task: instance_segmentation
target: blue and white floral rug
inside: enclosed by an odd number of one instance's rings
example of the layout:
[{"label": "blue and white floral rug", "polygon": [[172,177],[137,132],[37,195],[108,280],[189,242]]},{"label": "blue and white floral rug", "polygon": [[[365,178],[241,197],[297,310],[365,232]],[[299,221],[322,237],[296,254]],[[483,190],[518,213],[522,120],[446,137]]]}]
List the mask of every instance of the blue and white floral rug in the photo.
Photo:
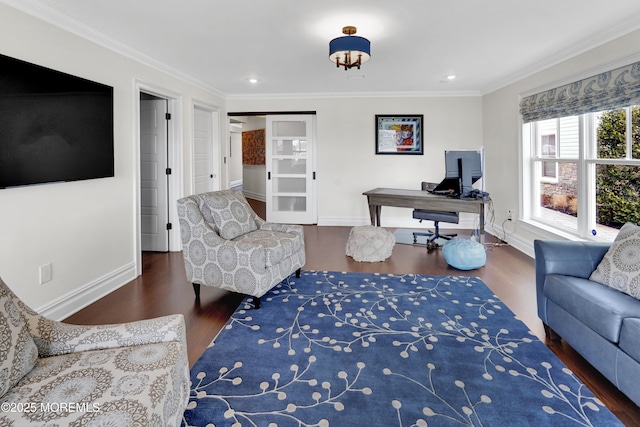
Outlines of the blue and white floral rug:
[{"label": "blue and white floral rug", "polygon": [[478,278],[445,276],[397,275],[304,271],[301,278],[290,277],[263,297],[262,307],[257,311],[244,302],[191,370],[191,396],[184,422],[190,426],[514,426],[607,426],[622,425],[615,417],[543,343],[538,340]]}]

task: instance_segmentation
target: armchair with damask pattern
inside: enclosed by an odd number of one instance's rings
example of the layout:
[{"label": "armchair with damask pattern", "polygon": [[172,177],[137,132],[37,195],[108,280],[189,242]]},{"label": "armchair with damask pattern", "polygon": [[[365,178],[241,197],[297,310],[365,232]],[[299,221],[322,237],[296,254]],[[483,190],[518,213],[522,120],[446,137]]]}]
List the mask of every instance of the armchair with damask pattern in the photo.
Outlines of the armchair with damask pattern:
[{"label": "armchair with damask pattern", "polygon": [[0,402],[2,406],[0,425],[61,425],[74,426],[139,425],[180,426],[189,395],[189,373],[184,320],[181,314],[121,324],[92,326],[74,325],[47,319],[24,304],[0,278]]},{"label": "armchair with damask pattern", "polygon": [[240,190],[222,190],[184,197],[178,201],[178,210],[187,280],[193,285],[197,300],[200,296],[200,285],[210,286],[246,295],[252,296],[256,308],[260,308],[260,297],[294,272],[298,278],[305,263],[305,248],[303,227],[299,225],[290,225],[266,222],[255,213]]}]

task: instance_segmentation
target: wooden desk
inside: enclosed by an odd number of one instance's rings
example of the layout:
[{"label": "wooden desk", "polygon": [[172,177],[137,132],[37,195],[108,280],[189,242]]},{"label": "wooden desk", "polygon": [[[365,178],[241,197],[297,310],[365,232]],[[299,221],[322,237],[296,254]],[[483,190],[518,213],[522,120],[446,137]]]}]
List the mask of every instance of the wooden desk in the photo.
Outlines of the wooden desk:
[{"label": "wooden desk", "polygon": [[435,195],[426,191],[418,190],[383,188],[377,188],[362,193],[367,197],[372,225],[376,226],[380,226],[380,219],[382,206],[402,207],[416,209],[422,209],[439,211],[460,212],[474,213],[479,215],[480,233],[480,242],[484,243],[485,239],[484,220],[484,212],[485,204],[490,202],[490,199],[466,199],[452,198],[445,196]]}]

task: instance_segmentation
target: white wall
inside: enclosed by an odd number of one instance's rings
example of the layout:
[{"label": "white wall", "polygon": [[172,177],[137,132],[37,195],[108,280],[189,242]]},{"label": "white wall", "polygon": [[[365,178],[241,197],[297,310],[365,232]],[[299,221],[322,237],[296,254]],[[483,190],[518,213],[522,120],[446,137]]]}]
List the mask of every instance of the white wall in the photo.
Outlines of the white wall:
[{"label": "white wall", "polygon": [[[65,317],[83,305],[133,278],[136,270],[136,224],[137,166],[136,106],[138,94],[135,89],[136,79],[180,95],[179,114],[182,126],[177,135],[178,143],[183,144],[182,163],[175,168],[183,171],[184,193],[190,192],[191,158],[191,104],[196,100],[221,107],[221,116],[226,117],[223,100],[167,74],[146,66],[59,28],[29,16],[6,5],[0,3],[0,28],[7,37],[0,37],[0,53],[109,85],[114,87],[115,153],[115,177],[111,178],[0,190],[0,276],[28,305],[40,311],[59,307],[53,317]],[[39,265],[53,263],[53,280],[39,286]]]},{"label": "white wall", "polygon": [[[521,126],[519,111],[520,96],[547,89],[594,75],[605,69],[611,69],[640,60],[640,31],[636,31],[563,62],[542,72],[537,73],[483,97],[483,114],[484,142],[487,153],[501,153],[497,156],[487,155],[486,169],[487,185],[494,201],[495,224],[499,226],[506,218],[509,209],[515,216],[520,216],[518,200],[520,192],[519,171],[519,153]],[[508,241],[527,254],[533,256],[533,239],[561,238],[544,230],[533,228],[519,221],[516,227],[509,228],[516,231]]]},{"label": "white wall", "polygon": [[[363,192],[376,187],[419,188],[422,180],[439,182],[444,177],[444,150],[459,148],[482,148],[482,101],[481,97],[362,98],[271,99],[267,100],[227,100],[227,111],[317,111],[317,155],[318,225],[350,225],[365,224],[369,222],[367,202]],[[375,155],[375,118],[375,114],[424,114],[424,155]],[[417,221],[411,219],[411,210],[385,207],[383,211],[381,223],[385,226],[398,225],[417,226]]]}]

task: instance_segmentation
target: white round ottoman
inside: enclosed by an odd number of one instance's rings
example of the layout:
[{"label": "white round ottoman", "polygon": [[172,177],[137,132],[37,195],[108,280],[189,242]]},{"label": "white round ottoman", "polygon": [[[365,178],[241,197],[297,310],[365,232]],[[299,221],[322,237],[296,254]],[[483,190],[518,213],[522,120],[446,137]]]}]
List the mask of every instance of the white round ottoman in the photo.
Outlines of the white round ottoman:
[{"label": "white round ottoman", "polygon": [[395,238],[393,234],[384,228],[369,225],[365,226],[360,226],[352,228],[346,245],[346,255],[351,257],[355,260],[361,262],[376,262],[383,261],[391,256],[392,250],[395,243]]}]

